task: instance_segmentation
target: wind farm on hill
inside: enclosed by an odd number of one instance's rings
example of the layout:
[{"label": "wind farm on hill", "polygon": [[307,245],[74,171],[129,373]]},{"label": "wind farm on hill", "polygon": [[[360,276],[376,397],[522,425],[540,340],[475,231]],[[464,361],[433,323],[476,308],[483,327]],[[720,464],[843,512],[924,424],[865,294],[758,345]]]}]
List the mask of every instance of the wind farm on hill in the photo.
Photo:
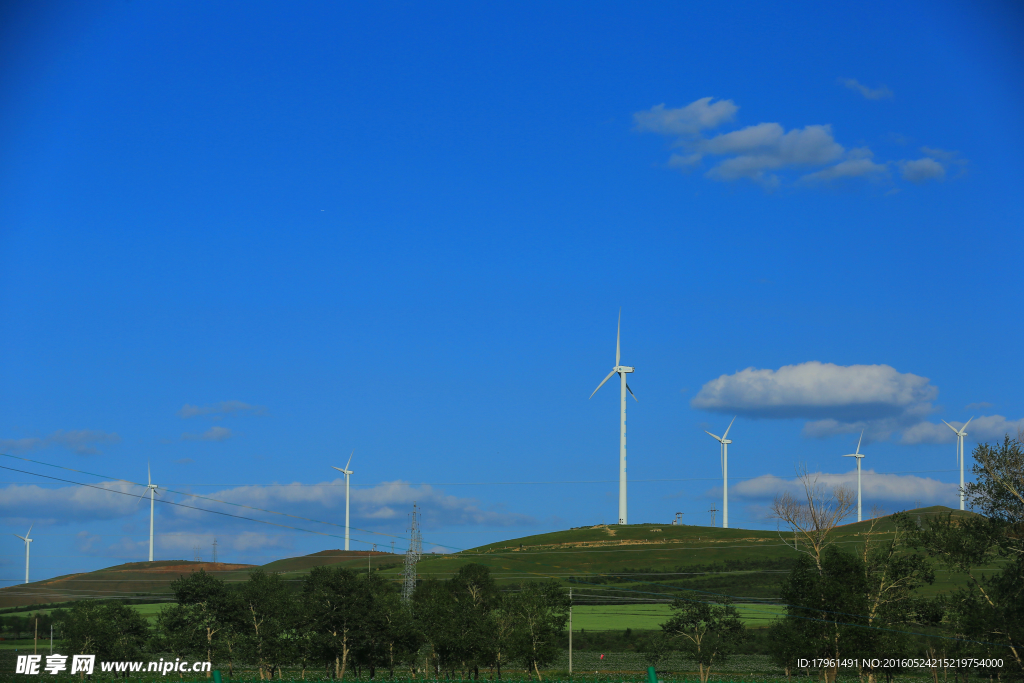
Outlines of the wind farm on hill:
[{"label": "wind farm on hill", "polygon": [[[625,585],[638,582],[633,576],[649,570],[657,577],[641,582],[662,585],[665,581],[710,585],[723,583],[722,573],[747,576],[728,580],[729,585],[746,586],[766,599],[777,598],[755,574],[784,573],[798,550],[777,531],[729,529],[728,447],[736,416],[730,421],[721,436],[704,430],[719,443],[722,484],[721,527],[683,526],[679,516],[669,524],[628,524],[626,424],[627,394],[639,401],[626,379],[636,368],[621,364],[622,313],[620,309],[616,333],[615,365],[588,398],[593,398],[612,376],[619,375],[618,523],[551,532],[442,554],[422,554],[415,521],[400,553],[389,552],[350,550],[350,487],[354,450],[343,467],[331,467],[344,475],[345,505],[343,548],[271,562],[263,567],[287,575],[301,575],[312,567],[328,564],[375,571],[404,584],[409,595],[419,577],[451,575],[469,561],[489,566],[500,583],[536,578],[554,578],[576,584],[581,595],[591,591],[593,600],[607,594],[609,582]],[[155,560],[155,506],[157,502],[258,524],[271,524],[298,532],[318,533],[292,525],[303,522],[333,524],[274,510],[163,488],[154,483],[148,463],[146,484],[106,477],[114,483],[143,488],[141,493],[41,475],[46,478],[143,500],[149,498],[148,562],[130,563],[97,571],[30,582],[30,549],[32,525],[25,536],[17,535],[25,547],[25,583],[0,589],[0,609],[81,599],[160,597],[180,573],[201,567],[221,574],[226,581],[240,581],[254,565]],[[856,546],[867,532],[862,512],[861,449],[864,434],[861,430],[855,453],[842,456],[855,458],[857,475],[856,523],[836,528],[842,544]],[[964,439],[969,421],[959,428],[945,423],[956,435],[960,480],[959,511],[964,512]],[[659,591],[619,588],[615,600],[649,601],[648,593]],[[288,519],[288,524],[249,517],[247,510]],[[947,508],[936,506],[912,511],[917,515],[932,515]],[[82,474],[90,473],[23,458],[16,459]],[[600,584],[602,588],[587,588],[587,576]],[[884,521],[872,533],[887,533]],[[624,572],[623,567],[645,568],[638,572]],[[206,507],[210,502],[222,506],[218,511]],[[5,466],[14,472],[34,473]],[[236,509],[225,513],[223,506]]]},{"label": "wind farm on hill", "polygon": [[[598,525],[511,539],[453,553],[429,553],[421,556],[416,568],[418,578],[449,578],[470,562],[487,566],[498,583],[507,586],[525,581],[555,579],[574,589],[574,599],[582,603],[631,604],[669,602],[680,588],[744,602],[778,602],[780,586],[798,554],[792,539],[774,531],[733,529],[667,524],[634,524],[630,525]],[[181,576],[202,569],[229,583],[243,582],[255,565],[170,560],[121,564],[93,572],[66,575],[0,590],[0,610],[48,605],[83,599],[118,599],[159,602],[170,599],[170,583]],[[334,550],[272,561],[262,567],[295,582],[318,566],[343,566],[361,573],[371,572],[401,582],[404,556],[396,553]],[[893,525],[883,519],[872,528],[870,522],[850,523],[835,530],[835,544],[856,552],[870,534],[876,541],[891,536]],[[938,595],[963,582],[940,570],[935,583],[923,589],[923,595]],[[942,505],[908,511],[919,520],[952,511]]]}]

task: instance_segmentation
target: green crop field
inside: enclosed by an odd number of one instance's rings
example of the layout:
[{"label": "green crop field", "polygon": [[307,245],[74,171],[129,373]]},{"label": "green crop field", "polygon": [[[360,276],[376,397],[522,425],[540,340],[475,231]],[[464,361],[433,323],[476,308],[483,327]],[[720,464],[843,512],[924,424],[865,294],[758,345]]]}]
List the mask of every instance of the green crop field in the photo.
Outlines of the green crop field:
[{"label": "green crop field", "polygon": [[[572,627],[574,632],[583,631],[621,631],[626,629],[639,630],[658,630],[662,624],[670,618],[671,612],[668,604],[646,605],[578,605],[573,607]],[[772,620],[784,614],[784,607],[777,605],[755,604],[737,604],[736,607],[745,626],[754,628],[769,625]]]}]

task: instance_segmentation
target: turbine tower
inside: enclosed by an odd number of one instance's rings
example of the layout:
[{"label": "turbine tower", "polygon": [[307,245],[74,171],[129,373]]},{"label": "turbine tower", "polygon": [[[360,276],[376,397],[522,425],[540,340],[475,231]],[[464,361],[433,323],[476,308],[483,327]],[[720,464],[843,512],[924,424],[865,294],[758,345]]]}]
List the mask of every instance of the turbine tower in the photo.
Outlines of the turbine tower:
[{"label": "turbine tower", "polygon": [[964,483],[964,438],[967,434],[965,430],[969,422],[973,420],[973,416],[958,430],[947,422],[943,421],[957,436],[957,457],[960,469],[960,510],[965,510]]},{"label": "turbine tower", "polygon": [[337,470],[345,475],[345,483],[346,487],[345,492],[346,501],[345,516],[345,543],[344,550],[349,551],[349,511],[350,507],[349,502],[350,498],[349,494],[350,482],[350,477],[354,472],[348,469],[354,453],[353,449],[345,468],[339,468],[332,466],[332,468]]},{"label": "turbine tower", "polygon": [[733,442],[727,439],[728,433],[736,418],[735,415],[721,438],[706,430],[707,433],[720,442],[721,446],[721,461],[723,476],[723,528],[728,528],[728,465],[727,460],[728,444]]},{"label": "turbine tower", "polygon": [[149,491],[151,500],[150,523],[149,548],[149,562],[152,562],[154,558],[154,506],[155,494],[158,487],[157,485],[152,484],[151,475],[151,471],[149,463],[147,461],[147,473],[148,481],[147,488]]},{"label": "turbine tower", "polygon": [[24,537],[16,534],[13,535],[23,540],[25,544],[25,556],[26,561],[25,572],[25,584],[29,584],[29,567],[30,543],[34,540],[30,538],[30,533],[34,524],[30,526],[28,531]]},{"label": "turbine tower", "polygon": [[861,461],[864,457],[864,454],[860,454],[859,451],[863,435],[863,429],[858,442],[857,448],[854,454],[847,454],[841,457],[856,457],[858,486],[857,511],[857,520],[858,522],[862,521],[861,490]]},{"label": "turbine tower", "polygon": [[620,426],[619,473],[619,506],[618,524],[627,525],[626,444],[626,398],[627,392],[639,401],[628,386],[626,379],[626,374],[634,372],[635,368],[620,365],[621,308],[620,310],[617,332],[615,365],[609,374],[592,393],[590,398],[614,375],[618,373],[620,377],[620,405],[621,409]]}]

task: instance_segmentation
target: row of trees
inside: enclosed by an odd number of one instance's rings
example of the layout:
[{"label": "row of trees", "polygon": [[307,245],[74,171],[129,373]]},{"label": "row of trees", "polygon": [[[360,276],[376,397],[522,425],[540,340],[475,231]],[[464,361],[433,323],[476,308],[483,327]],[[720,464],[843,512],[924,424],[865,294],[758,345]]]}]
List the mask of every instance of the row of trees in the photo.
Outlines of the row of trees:
[{"label": "row of trees", "polygon": [[[832,528],[846,515],[852,496],[843,490],[823,491],[810,476],[804,478],[806,500],[799,502],[785,496],[776,499],[775,512],[793,531],[793,542],[803,553],[782,591],[787,616],[772,626],[772,654],[777,663],[791,673],[798,659],[879,659],[880,665],[861,669],[870,683],[883,675],[888,679],[900,670],[898,658],[1003,660],[1003,667],[953,666],[954,676],[965,679],[970,674],[998,675],[1001,680],[1024,679],[1024,454],[1020,437],[992,446],[983,444],[974,450],[976,483],[966,485],[966,496],[979,515],[944,515],[922,522],[902,512],[884,519],[896,527],[873,541],[874,524],[857,553],[834,546]],[[934,570],[950,572],[958,588],[932,599],[921,598],[917,589],[934,582]],[[826,683],[836,680],[837,667],[821,670]],[[934,667],[932,673],[937,683],[940,671]]]},{"label": "row of trees", "polygon": [[44,612],[25,614],[13,614],[6,616],[0,616],[0,636],[18,639],[23,638],[31,638],[36,635],[40,638],[50,638],[51,617]]},{"label": "row of trees", "polygon": [[[974,452],[976,482],[966,486],[966,496],[980,515],[945,515],[922,522],[903,512],[874,520],[855,553],[835,546],[835,528],[850,514],[854,495],[840,486],[829,491],[806,471],[800,473],[805,495],[803,501],[784,493],[774,501],[773,514],[790,528],[786,540],[801,553],[781,592],[787,615],[769,627],[769,654],[791,676],[800,660],[858,661],[858,674],[872,683],[882,676],[889,680],[902,669],[900,659],[951,660],[954,679],[966,681],[970,675],[986,675],[1004,680],[1024,680],[1024,444],[1019,436],[994,446],[981,444]],[[662,637],[650,639],[640,648],[654,664],[671,648],[680,648],[697,662],[701,682],[706,682],[711,670],[739,648],[746,638],[735,607],[695,595],[673,602],[673,617],[662,626]],[[934,582],[936,569],[952,573],[959,587],[929,600],[920,596],[919,589]],[[839,665],[816,667],[825,683],[835,682]],[[941,665],[932,666],[933,680],[938,683]],[[970,660],[1003,662],[980,667]]]},{"label": "row of trees", "polygon": [[393,676],[402,666],[438,674],[459,672],[479,674],[479,667],[495,666],[499,679],[503,668],[518,664],[540,677],[540,669],[558,654],[558,638],[566,623],[569,601],[558,582],[534,582],[500,592],[486,567],[471,563],[446,582],[433,579],[420,582],[410,604],[403,603],[395,583],[374,574],[362,575],[340,567],[315,567],[297,586],[278,575],[256,569],[245,582],[233,587],[201,570],[172,583],[176,603],[159,613],[155,637],[151,636],[140,613],[125,605],[79,602],[53,615],[60,635],[72,653],[92,653],[111,660],[140,660],[148,652],[226,664],[230,674],[240,665],[256,666],[262,679],[270,679],[284,667],[300,668],[304,679],[307,669],[316,667],[341,680],[352,666],[368,671],[371,679],[383,668]]}]

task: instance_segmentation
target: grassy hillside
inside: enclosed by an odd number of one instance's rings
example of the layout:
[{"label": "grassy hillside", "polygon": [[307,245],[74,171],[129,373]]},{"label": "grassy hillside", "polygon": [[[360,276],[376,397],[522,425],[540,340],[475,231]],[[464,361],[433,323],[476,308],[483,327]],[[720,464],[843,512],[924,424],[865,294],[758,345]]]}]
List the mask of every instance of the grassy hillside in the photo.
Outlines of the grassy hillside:
[{"label": "grassy hillside", "polygon": [[[597,525],[511,539],[452,554],[425,555],[417,567],[419,578],[448,578],[470,561],[488,566],[499,583],[507,585],[527,580],[554,578],[572,586],[578,604],[664,602],[681,595],[731,596],[741,602],[769,602],[778,597],[779,589],[798,553],[792,546],[792,537],[777,532],[690,526],[639,524],[620,526]],[[173,579],[202,567],[230,583],[244,581],[253,566],[181,561],[124,564],[101,570],[0,589],[0,609],[89,598],[167,598]],[[316,565],[338,565],[365,572],[368,568],[400,580],[403,556],[381,552],[326,550],[309,555],[283,559],[264,565],[264,569],[281,573],[287,581],[298,581]],[[860,551],[872,524],[868,521],[841,526],[836,533],[836,543],[852,551]],[[938,572],[936,584],[922,592],[926,595],[935,595],[954,586],[947,572]],[[880,540],[890,537],[894,527],[887,518],[876,523],[872,536]],[[938,506],[909,511],[920,518],[947,512],[949,508]]]}]

